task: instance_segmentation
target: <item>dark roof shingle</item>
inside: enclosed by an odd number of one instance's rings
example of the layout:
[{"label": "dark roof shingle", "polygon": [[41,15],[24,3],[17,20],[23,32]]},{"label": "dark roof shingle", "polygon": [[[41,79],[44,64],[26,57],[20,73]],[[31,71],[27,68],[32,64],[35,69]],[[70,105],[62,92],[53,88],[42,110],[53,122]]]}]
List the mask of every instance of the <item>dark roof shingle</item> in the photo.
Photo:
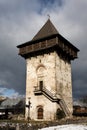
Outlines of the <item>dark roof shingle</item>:
[{"label": "dark roof shingle", "polygon": [[44,38],[55,34],[58,34],[58,32],[56,28],[54,26],[50,20],[49,18],[47,21],[37,34],[36,34],[32,40],[32,41],[42,39],[40,38]]}]

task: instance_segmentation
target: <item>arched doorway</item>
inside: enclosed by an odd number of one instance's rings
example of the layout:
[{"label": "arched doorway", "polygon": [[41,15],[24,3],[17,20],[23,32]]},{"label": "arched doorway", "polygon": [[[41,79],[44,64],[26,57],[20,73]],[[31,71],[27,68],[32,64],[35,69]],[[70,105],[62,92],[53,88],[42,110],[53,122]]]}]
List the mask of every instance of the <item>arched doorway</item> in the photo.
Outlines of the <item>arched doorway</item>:
[{"label": "arched doorway", "polygon": [[37,111],[37,118],[39,119],[43,119],[43,108],[41,107],[39,107]]}]

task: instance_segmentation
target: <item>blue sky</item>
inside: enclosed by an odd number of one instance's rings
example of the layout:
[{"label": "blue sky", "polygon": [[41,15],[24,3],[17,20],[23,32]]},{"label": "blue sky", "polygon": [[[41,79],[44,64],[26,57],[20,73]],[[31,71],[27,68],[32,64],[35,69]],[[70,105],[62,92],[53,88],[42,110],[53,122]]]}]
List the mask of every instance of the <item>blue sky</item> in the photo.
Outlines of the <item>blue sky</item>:
[{"label": "blue sky", "polygon": [[3,94],[3,96],[9,97],[14,96],[14,94],[17,96],[19,94],[15,93],[14,89],[10,89],[4,88],[5,89],[1,88],[1,90]]},{"label": "blue sky", "polygon": [[74,45],[80,49],[79,55],[79,59],[75,60],[72,64],[72,68],[73,90],[73,94],[74,98],[79,98],[86,95],[87,97],[87,75],[86,77],[87,69],[87,50],[86,52],[87,44],[87,0],[30,0],[0,0],[0,95],[12,96],[25,95],[25,61],[22,57],[18,56],[18,50],[16,46],[27,41],[30,41],[33,37],[35,35],[48,19],[47,15],[49,14],[51,20],[61,35],[62,35],[67,39]]}]

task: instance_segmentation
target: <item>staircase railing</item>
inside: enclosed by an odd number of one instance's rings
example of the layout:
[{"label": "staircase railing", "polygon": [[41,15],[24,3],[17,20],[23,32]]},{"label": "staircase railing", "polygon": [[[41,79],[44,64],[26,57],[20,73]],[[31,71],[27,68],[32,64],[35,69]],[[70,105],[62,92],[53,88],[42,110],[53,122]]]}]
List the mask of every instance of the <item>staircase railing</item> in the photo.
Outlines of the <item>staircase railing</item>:
[{"label": "staircase railing", "polygon": [[47,88],[43,87],[43,91],[42,89],[43,93],[44,93],[48,96],[54,101],[58,101],[58,99],[55,94],[51,93]]},{"label": "staircase railing", "polygon": [[35,87],[34,93],[37,94],[43,94],[52,101],[54,102],[58,102],[59,99],[58,98],[56,95],[57,94],[54,94],[51,92],[45,87],[44,86],[41,90],[39,87],[35,86],[34,89]]}]

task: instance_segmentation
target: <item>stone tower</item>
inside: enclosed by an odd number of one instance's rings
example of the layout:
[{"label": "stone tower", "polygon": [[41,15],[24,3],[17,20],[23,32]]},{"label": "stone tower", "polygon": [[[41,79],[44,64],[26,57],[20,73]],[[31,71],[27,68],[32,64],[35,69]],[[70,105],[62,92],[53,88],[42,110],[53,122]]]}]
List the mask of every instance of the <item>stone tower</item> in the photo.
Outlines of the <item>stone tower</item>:
[{"label": "stone tower", "polygon": [[[34,37],[32,40],[25,43],[17,46],[19,49],[19,55],[20,55],[25,58],[26,62],[26,104],[28,104],[28,99],[30,96],[31,100],[31,106],[33,107],[29,108],[31,109],[26,108],[26,113],[25,115],[27,119],[28,115],[29,114],[30,118],[34,120],[52,120],[56,119],[56,113],[57,109],[59,109],[63,110],[66,116],[71,116],[73,111],[72,102],[72,88],[71,69],[71,60],[73,60],[78,57],[77,56],[77,52],[80,51],[61,35],[59,33],[54,26],[50,20],[49,18],[46,23]],[[30,114],[29,112],[28,110],[30,110]]]}]

